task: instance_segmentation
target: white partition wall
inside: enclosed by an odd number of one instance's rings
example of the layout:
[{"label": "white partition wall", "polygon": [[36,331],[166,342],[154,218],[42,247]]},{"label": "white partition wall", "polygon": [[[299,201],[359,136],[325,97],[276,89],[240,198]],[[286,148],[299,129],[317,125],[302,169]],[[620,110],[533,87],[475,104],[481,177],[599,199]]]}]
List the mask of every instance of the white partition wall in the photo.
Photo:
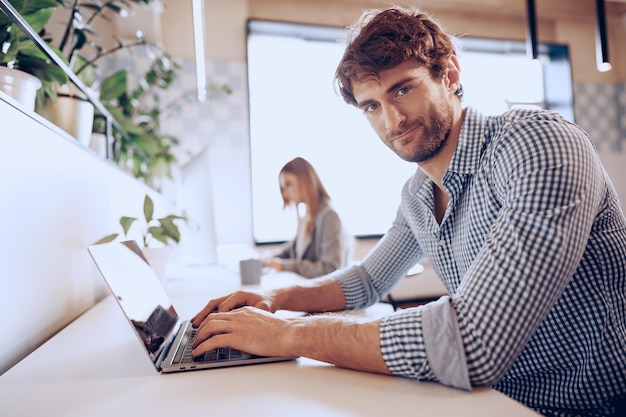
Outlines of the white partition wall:
[{"label": "white partition wall", "polygon": [[0,346],[0,375],[67,324],[109,293],[87,254],[86,246],[103,236],[118,231],[117,221],[121,215],[140,215],[145,192],[149,192],[157,207],[167,210],[168,203],[158,194],[87,149],[80,146],[77,141],[35,114],[23,112],[13,100],[0,93],[0,202],[0,217],[2,225],[0,236],[0,330],[3,342]]}]

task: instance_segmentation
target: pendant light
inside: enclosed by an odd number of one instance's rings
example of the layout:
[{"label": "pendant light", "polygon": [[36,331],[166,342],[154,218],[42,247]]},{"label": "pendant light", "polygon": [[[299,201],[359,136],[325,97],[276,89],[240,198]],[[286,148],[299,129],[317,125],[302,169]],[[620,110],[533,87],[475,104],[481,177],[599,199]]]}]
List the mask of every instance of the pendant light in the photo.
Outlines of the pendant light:
[{"label": "pendant light", "polygon": [[195,61],[196,67],[197,97],[200,102],[204,102],[207,98],[206,62],[205,52],[204,13],[204,0],[192,0],[193,25],[194,33]]},{"label": "pendant light", "polygon": [[596,0],[596,62],[598,71],[602,72],[606,72],[612,69],[612,67],[609,61],[608,46],[606,21],[605,0]]},{"label": "pendant light", "polygon": [[527,56],[534,60],[538,59],[537,34],[536,19],[535,4],[535,0],[527,0],[527,27],[526,46]]}]

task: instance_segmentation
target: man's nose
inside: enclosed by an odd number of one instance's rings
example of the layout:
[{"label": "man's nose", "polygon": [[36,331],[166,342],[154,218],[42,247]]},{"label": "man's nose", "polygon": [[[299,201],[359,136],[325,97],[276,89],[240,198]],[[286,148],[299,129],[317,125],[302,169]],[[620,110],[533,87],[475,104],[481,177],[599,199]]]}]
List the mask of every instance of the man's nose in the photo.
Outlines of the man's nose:
[{"label": "man's nose", "polygon": [[400,127],[406,119],[406,117],[402,111],[397,106],[389,105],[384,109],[385,121],[385,126],[387,130],[394,130]]}]

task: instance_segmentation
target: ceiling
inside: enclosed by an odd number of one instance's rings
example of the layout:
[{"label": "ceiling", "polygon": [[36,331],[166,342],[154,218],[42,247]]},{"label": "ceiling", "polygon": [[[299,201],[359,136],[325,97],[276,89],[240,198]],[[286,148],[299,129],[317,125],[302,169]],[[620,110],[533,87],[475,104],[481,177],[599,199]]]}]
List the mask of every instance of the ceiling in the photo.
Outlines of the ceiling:
[{"label": "ceiling", "polygon": [[[423,9],[429,11],[441,11],[461,13],[471,15],[486,15],[516,17],[526,16],[526,0],[403,0],[388,1],[374,0],[332,0],[332,2],[341,2],[362,4],[368,8],[380,8],[382,4],[392,4],[407,5],[416,4]],[[537,18],[557,19],[562,18],[572,19],[588,17],[595,14],[595,0],[535,0],[535,7]],[[626,0],[606,0],[606,15],[626,17]]]}]

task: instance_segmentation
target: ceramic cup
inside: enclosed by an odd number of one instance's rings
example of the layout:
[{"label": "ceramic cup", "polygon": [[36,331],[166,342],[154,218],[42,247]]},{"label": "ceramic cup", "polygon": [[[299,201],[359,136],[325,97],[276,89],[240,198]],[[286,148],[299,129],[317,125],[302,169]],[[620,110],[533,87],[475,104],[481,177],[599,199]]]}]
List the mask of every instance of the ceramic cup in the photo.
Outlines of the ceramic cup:
[{"label": "ceramic cup", "polygon": [[247,259],[245,260],[241,260],[239,264],[240,268],[240,272],[241,282],[242,285],[252,285],[259,284],[261,279],[262,271],[262,261],[259,259]]}]

